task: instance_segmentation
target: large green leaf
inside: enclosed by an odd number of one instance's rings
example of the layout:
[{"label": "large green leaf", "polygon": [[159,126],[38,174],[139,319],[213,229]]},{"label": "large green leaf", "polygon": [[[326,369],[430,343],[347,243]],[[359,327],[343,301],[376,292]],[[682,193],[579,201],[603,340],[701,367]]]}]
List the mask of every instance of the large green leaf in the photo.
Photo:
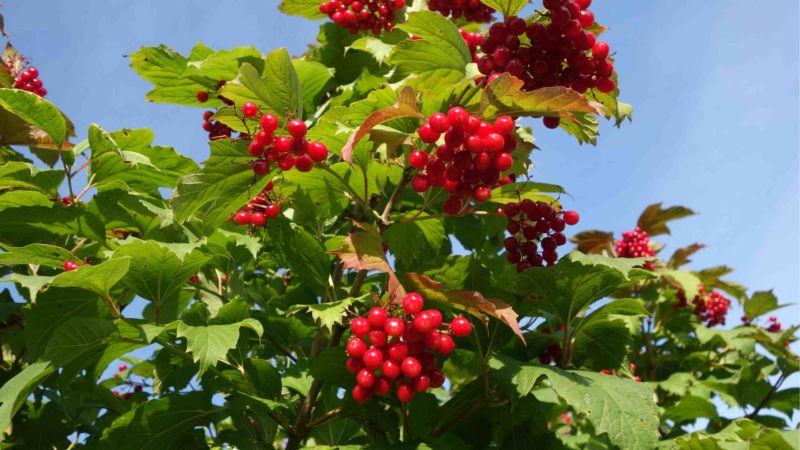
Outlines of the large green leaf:
[{"label": "large green leaf", "polygon": [[[0,390],[0,429],[5,430],[9,429],[13,417],[19,409],[25,402],[33,390],[47,377],[54,372],[54,368],[47,362],[38,362],[28,366],[23,370],[5,383]],[[5,432],[0,435],[0,441],[4,441]]]},{"label": "large green leaf", "polygon": [[63,170],[55,169],[40,169],[29,163],[13,161],[0,166],[0,191],[17,188],[22,189],[39,191],[51,196],[57,196],[59,187],[65,178],[65,174]]},{"label": "large green leaf", "polygon": [[585,417],[591,423],[598,434],[606,434],[611,443],[625,449],[651,449],[656,446],[659,438],[658,428],[659,424],[658,409],[653,400],[653,392],[647,385],[618,377],[594,372],[578,371],[568,371],[555,367],[519,363],[509,359],[490,358],[489,365],[497,375],[496,380],[518,396],[523,397],[531,393],[542,378],[547,378],[555,393],[578,414]]},{"label": "large green leaf", "polygon": [[301,16],[310,19],[321,19],[327,16],[319,11],[319,6],[324,0],[282,0],[278,8],[280,11],[288,15]]},{"label": "large green leaf", "polygon": [[537,201],[542,201],[548,203],[555,203],[555,199],[551,196],[542,193],[553,193],[564,194],[565,192],[562,187],[553,184],[533,182],[519,182],[506,184],[493,189],[490,201],[500,203],[519,202],[526,199]]},{"label": "large green leaf", "polygon": [[273,221],[270,227],[270,236],[279,255],[293,272],[319,295],[325,293],[331,266],[329,257],[326,253],[326,249],[320,241],[301,227],[295,226],[287,220],[283,219],[277,221]]},{"label": "large green leaf", "polygon": [[528,0],[481,0],[481,4],[482,3],[496,10],[501,12],[506,17],[515,16],[524,6],[528,4]]},{"label": "large green leaf", "polygon": [[31,244],[24,247],[3,247],[4,252],[0,254],[0,264],[11,265],[37,264],[61,268],[64,261],[75,259],[67,249],[47,244]]},{"label": "large green leaf", "polygon": [[238,106],[247,101],[257,104],[262,112],[272,112],[281,117],[291,116],[302,117],[303,97],[299,79],[286,48],[275,50],[267,55],[263,73],[262,73],[249,63],[243,63],[240,68],[238,79],[238,83],[227,83],[220,94],[232,101]]},{"label": "large green leaf", "polygon": [[[188,60],[176,51],[164,45],[156,47],[143,47],[138,51],[130,55],[132,68],[144,79],[152,83],[155,88],[147,93],[147,100],[162,103],[171,103],[192,106],[200,106],[195,94],[199,91],[207,91],[208,87],[191,79],[182,76],[187,67]],[[215,99],[210,101],[218,102]]]},{"label": "large green leaf", "polygon": [[410,222],[395,222],[385,230],[384,237],[389,247],[391,253],[395,256],[397,271],[420,270],[419,267],[427,264],[446,249],[449,250],[449,239],[445,231],[442,219],[428,218],[422,213],[421,219]]},{"label": "large green leaf", "polygon": [[86,358],[92,354],[101,351],[108,343],[109,337],[116,332],[116,328],[111,321],[106,319],[73,317],[60,324],[55,330],[45,350],[43,357],[58,367],[62,367],[79,358]]},{"label": "large green leaf", "polygon": [[346,163],[337,163],[330,167],[334,173],[321,170],[313,170],[305,173],[294,170],[285,173],[284,177],[287,182],[284,186],[284,192],[293,199],[294,213],[293,219],[300,223],[323,221],[336,217],[343,212],[350,203],[347,197],[348,193],[348,186],[344,181],[351,170]]},{"label": "large green leaf", "polygon": [[299,59],[293,59],[292,63],[297,74],[302,94],[303,110],[310,113],[316,110],[324,93],[324,89],[328,86],[328,82],[332,79],[334,71],[318,62]]},{"label": "large green leaf", "polygon": [[[622,364],[628,352],[627,348],[631,341],[631,330],[629,318],[637,318],[648,314],[640,299],[618,299],[610,302],[600,307],[575,324],[573,348],[573,358],[577,365],[596,370],[609,369],[618,369]],[[639,324],[637,319],[633,324]]]},{"label": "large green leaf", "polygon": [[703,398],[689,395],[684,397],[675,405],[667,409],[662,416],[662,418],[674,421],[677,425],[687,422],[693,423],[697,418],[707,418],[718,422],[719,416],[716,408],[710,400]]},{"label": "large green leaf", "polygon": [[57,146],[62,147],[68,136],[68,131],[67,122],[60,111],[51,103],[36,94],[22,90],[16,89],[0,89],[0,107],[4,108],[22,119],[29,124],[41,129],[51,137]]},{"label": "large green leaf", "polygon": [[36,206],[22,206],[0,210],[0,242],[16,245],[23,245],[34,242],[54,241],[57,236],[77,235],[89,238],[99,243],[105,243],[105,228],[102,222],[94,215],[79,205],[65,207],[58,203],[52,207]]},{"label": "large green leaf", "polygon": [[777,298],[772,291],[757,291],[744,302],[744,309],[745,315],[750,321],[781,307],[778,302]]},{"label": "large green leaf", "polygon": [[152,450],[172,448],[185,445],[189,442],[187,436],[194,427],[210,421],[213,415],[224,410],[224,407],[216,407],[212,405],[208,393],[194,392],[184,395],[174,395],[148,401],[118,417],[104,430],[99,442],[101,448],[112,448],[120,450]]},{"label": "large green leaf", "polygon": [[51,287],[74,287],[86,290],[102,296],[107,296],[111,290],[127,273],[131,262],[130,258],[125,257],[111,259],[96,265],[83,265],[72,271],[62,273],[55,277],[50,284]]},{"label": "large green leaf", "polygon": [[287,310],[286,314],[292,314],[299,311],[305,310],[309,312],[314,321],[318,321],[321,326],[331,330],[335,324],[342,324],[347,312],[353,303],[361,300],[351,297],[334,302],[328,302],[304,305],[298,304],[293,305]]},{"label": "large green leaf", "polygon": [[210,367],[214,367],[218,361],[225,359],[228,351],[235,347],[242,327],[250,328],[260,337],[264,331],[260,323],[254,319],[247,319],[240,322],[229,324],[220,325],[190,326],[183,322],[178,323],[177,336],[187,339],[187,349],[192,355],[195,362],[200,364],[199,373],[203,373]]},{"label": "large green leaf", "polygon": [[534,307],[552,314],[561,319],[562,323],[569,324],[576,315],[595,302],[611,294],[618,289],[635,284],[637,281],[653,276],[649,272],[636,268],[643,265],[646,259],[609,258],[598,255],[587,255],[577,252],[572,252],[551,267],[525,271],[518,275],[515,289],[521,295],[531,297],[535,300]]},{"label": "large green leaf", "polygon": [[421,39],[416,40],[408,39],[397,44],[388,61],[395,66],[396,74],[402,77],[414,77],[414,83],[421,86],[425,84],[428,89],[435,89],[426,81],[435,80],[444,87],[461,81],[466,74],[466,65],[472,61],[469,50],[456,25],[451,21],[437,13],[428,11],[420,11],[410,14],[406,23],[398,24],[398,28]]},{"label": "large green leaf", "polygon": [[689,435],[661,442],[658,448],[665,449],[696,450],[694,449],[713,450],[742,449],[771,450],[797,450],[800,439],[800,430],[782,431],[771,429],[748,419],[737,419],[716,434],[708,434],[704,432],[696,432]]}]

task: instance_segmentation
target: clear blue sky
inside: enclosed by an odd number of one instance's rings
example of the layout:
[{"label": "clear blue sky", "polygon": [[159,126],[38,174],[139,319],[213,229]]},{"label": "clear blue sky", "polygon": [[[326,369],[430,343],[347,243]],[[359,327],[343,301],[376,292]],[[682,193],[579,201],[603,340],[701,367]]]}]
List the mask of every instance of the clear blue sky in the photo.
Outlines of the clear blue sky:
[{"label": "clear blue sky", "polygon": [[[641,209],[656,201],[692,207],[702,215],[675,223],[670,248],[701,241],[709,246],[695,258],[694,268],[725,264],[737,269],[732,278],[755,290],[773,289],[782,301],[796,303],[800,294],[799,135],[798,1],[776,0],[766,3],[746,0],[672,1],[595,1],[592,8],[599,21],[610,28],[604,38],[612,45],[621,74],[622,99],[635,105],[634,122],[617,129],[604,125],[598,147],[581,146],[563,133],[535,128],[543,152],[535,154],[535,178],[562,184],[574,197],[573,207],[582,213],[581,229],[596,228],[618,232],[633,227]],[[144,95],[151,88],[130,69],[125,55],[144,45],[166,44],[186,54],[198,40],[215,49],[252,45],[264,51],[286,46],[294,54],[301,54],[315,35],[317,23],[278,14],[275,0],[212,1],[206,0],[96,0],[77,2],[35,0],[10,0],[1,11],[14,45],[38,66],[50,98],[72,118],[82,136],[93,121],[108,129],[148,127],[154,130],[158,145],[169,145],[201,161],[209,152],[200,124],[202,110],[144,103]],[[795,305],[779,312],[784,324],[799,323],[800,309]],[[728,318],[738,324],[738,312]]]}]

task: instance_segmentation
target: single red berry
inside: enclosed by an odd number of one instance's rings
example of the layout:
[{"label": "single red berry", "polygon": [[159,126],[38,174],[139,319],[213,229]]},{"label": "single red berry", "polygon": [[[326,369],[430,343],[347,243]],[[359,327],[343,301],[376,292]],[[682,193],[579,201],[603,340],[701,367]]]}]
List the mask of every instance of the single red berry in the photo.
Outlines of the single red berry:
[{"label": "single red berry", "polygon": [[254,103],[250,102],[246,102],[242,105],[241,109],[244,116],[248,118],[252,118],[256,116],[258,112],[258,108]]},{"label": "single red berry", "polygon": [[387,351],[388,357],[392,360],[399,362],[405,359],[408,355],[408,347],[406,343],[395,341],[388,345]]},{"label": "single red berry", "polygon": [[568,211],[564,212],[563,219],[566,224],[571,226],[576,224],[579,222],[580,218],[579,213],[576,211],[569,210],[571,211]]},{"label": "single red berry", "polygon": [[428,154],[422,151],[418,150],[413,150],[410,154],[408,159],[409,163],[413,168],[420,169],[424,169],[427,163],[429,158]]},{"label": "single red berry", "polygon": [[505,140],[501,134],[497,133],[490,133],[481,139],[482,146],[485,150],[490,153],[497,153],[502,151],[505,145]]},{"label": "single red berry", "polygon": [[546,127],[550,129],[554,129],[558,127],[560,124],[560,118],[558,117],[553,117],[549,116],[543,118],[543,122],[545,126]]},{"label": "single red berry", "polygon": [[132,393],[128,392],[124,394],[123,397],[124,400],[130,400],[132,396]]},{"label": "single red berry", "polygon": [[298,157],[295,162],[295,167],[298,171],[303,172],[309,172],[313,168],[314,162],[312,158],[307,154]]},{"label": "single red berry", "polygon": [[384,396],[388,395],[391,391],[392,385],[390,381],[383,377],[378,377],[372,387],[374,393],[380,396]]},{"label": "single red berry", "polygon": [[260,176],[266,175],[269,171],[270,167],[269,168],[269,164],[266,160],[260,159],[252,162],[252,169],[255,175]]},{"label": "single red berry", "polygon": [[64,261],[63,266],[64,270],[67,271],[71,271],[75,270],[80,267],[80,264],[74,261]]},{"label": "single red berry", "polygon": [[592,55],[594,59],[601,60],[605,60],[608,56],[610,51],[610,47],[607,43],[600,41],[601,42],[596,42],[592,48]]},{"label": "single red berry", "polygon": [[365,388],[369,388],[373,386],[375,379],[373,372],[365,368],[358,372],[356,379],[357,384]]},{"label": "single red berry", "polygon": [[450,126],[456,128],[462,128],[467,125],[469,114],[465,109],[459,106],[455,106],[450,109],[447,114],[447,118]]},{"label": "single red berry", "polygon": [[280,205],[275,203],[273,203],[265,206],[265,208],[264,213],[267,218],[273,218],[277,217],[280,213]]},{"label": "single red berry", "polygon": [[404,311],[408,314],[414,315],[420,313],[424,306],[424,301],[423,297],[419,294],[415,292],[412,292],[405,295],[403,299],[402,304]]},{"label": "single red berry", "polygon": [[387,360],[382,363],[381,371],[384,377],[388,379],[392,380],[396,379],[400,377],[402,373],[401,367],[399,362],[395,360]]},{"label": "single red berry", "polygon": [[308,154],[314,162],[322,162],[326,160],[328,155],[328,149],[323,143],[319,142],[312,142],[308,147]]},{"label": "single red berry", "polygon": [[416,392],[423,392],[427,390],[430,386],[430,379],[428,375],[422,374],[412,380],[412,384]]},{"label": "single red berry", "polygon": [[388,338],[385,332],[381,330],[373,330],[369,332],[368,337],[372,346],[382,348],[386,346]]},{"label": "single red berry", "polygon": [[386,322],[388,315],[385,309],[381,307],[372,307],[369,311],[367,315],[367,319],[370,325],[374,329],[378,329],[382,330]]},{"label": "single red berry", "polygon": [[266,223],[266,217],[263,212],[258,211],[256,212],[251,213],[251,221],[252,225],[257,226],[264,226]]},{"label": "single red berry", "polygon": [[491,189],[486,186],[477,186],[473,192],[473,197],[476,202],[483,202],[488,200],[491,196]]},{"label": "single red berry", "polygon": [[307,127],[305,123],[301,120],[297,119],[293,119],[287,124],[287,129],[291,136],[297,139],[301,139],[306,135],[307,131]]},{"label": "single red berry", "polygon": [[440,333],[438,339],[437,352],[443,356],[448,356],[455,348],[455,343],[451,336],[447,334]]},{"label": "single red berry", "polygon": [[449,215],[456,215],[462,210],[463,204],[460,198],[456,196],[449,196],[445,201],[443,207],[445,213]]},{"label": "single red berry", "polygon": [[469,335],[472,331],[472,326],[468,319],[461,317],[455,317],[451,322],[450,326],[452,334],[458,337],[465,337]]},{"label": "single red berry", "polygon": [[423,311],[416,316],[413,321],[414,328],[419,332],[423,334],[427,333],[436,328],[435,324],[434,319],[428,311]]},{"label": "single red berry", "polygon": [[194,284],[198,282],[199,280],[199,276],[197,275],[192,275],[190,278],[190,283]]},{"label": "single red berry", "polygon": [[438,369],[432,369],[428,374],[430,381],[430,388],[438,388],[443,385],[445,381],[445,377],[442,371]]},{"label": "single red berry", "polygon": [[372,391],[359,385],[357,385],[353,388],[352,393],[353,399],[358,403],[362,405],[368,403],[372,396]]},{"label": "single red berry", "polygon": [[203,91],[198,91],[196,94],[196,98],[198,102],[203,103],[204,103],[209,99],[209,95],[207,92]]},{"label": "single red berry", "polygon": [[597,83],[597,90],[603,93],[609,93],[613,91],[616,87],[616,83],[610,78],[600,78]]},{"label": "single red berry", "polygon": [[450,124],[446,115],[442,113],[434,113],[429,119],[429,123],[431,128],[437,133],[444,133],[450,128]]},{"label": "single red berry", "polygon": [[118,368],[119,371],[122,372],[127,370],[128,368],[129,367],[125,364],[121,364]]},{"label": "single red berry", "polygon": [[354,358],[359,358],[363,356],[366,351],[367,351],[368,347],[364,340],[358,337],[353,337],[348,340],[346,347],[346,351],[348,355]]},{"label": "single red berry", "polygon": [[366,336],[369,332],[371,328],[368,320],[362,317],[357,317],[351,321],[351,332],[356,336],[362,337]]},{"label": "single red berry", "polygon": [[258,157],[262,155],[264,151],[264,146],[257,141],[253,139],[248,145],[248,152],[251,156],[256,157]]},{"label": "single red berry", "polygon": [[419,128],[418,132],[420,139],[424,142],[428,144],[432,144],[436,142],[440,137],[440,133],[436,132],[429,123],[425,123]]},{"label": "single red berry", "polygon": [[265,114],[260,118],[260,123],[263,131],[269,133],[273,133],[278,128],[279,124],[277,117],[271,114]]},{"label": "single red berry", "polygon": [[362,358],[365,366],[370,369],[375,370],[379,369],[382,365],[384,361],[382,352],[376,348],[369,348],[364,354]]},{"label": "single red berry", "polygon": [[443,317],[441,311],[440,311],[436,309],[429,309],[428,312],[432,319],[434,324],[434,328],[438,328],[442,325]]},{"label": "single red berry", "polygon": [[358,373],[364,366],[363,362],[361,357],[355,358],[357,357],[349,357],[346,362],[346,366],[347,370],[351,373]]},{"label": "single red berry", "polygon": [[251,215],[249,212],[245,211],[238,211],[234,216],[234,220],[237,224],[242,225],[246,225],[250,224],[251,220]]},{"label": "single red berry", "polygon": [[394,337],[398,337],[403,335],[406,328],[404,323],[401,319],[397,318],[388,318],[384,326],[384,330],[387,335]]},{"label": "single red berry", "polygon": [[404,375],[409,378],[414,378],[420,375],[422,369],[422,365],[417,358],[410,356],[404,359],[401,364],[401,369]]},{"label": "single red berry", "polygon": [[415,393],[414,389],[410,383],[406,382],[403,382],[398,384],[396,391],[396,395],[399,401],[403,403],[408,403],[412,401]]},{"label": "single red berry", "polygon": [[515,127],[515,123],[514,119],[509,116],[499,116],[495,121],[493,125],[496,132],[504,136],[508,136],[513,132]]},{"label": "single red berry", "polygon": [[279,153],[287,153],[291,151],[293,147],[293,143],[292,139],[286,136],[277,136],[274,140],[274,146],[275,150]]},{"label": "single red berry", "polygon": [[430,189],[430,182],[429,178],[426,174],[422,173],[418,173],[413,176],[411,183],[412,189],[416,192],[421,193],[425,192]]}]

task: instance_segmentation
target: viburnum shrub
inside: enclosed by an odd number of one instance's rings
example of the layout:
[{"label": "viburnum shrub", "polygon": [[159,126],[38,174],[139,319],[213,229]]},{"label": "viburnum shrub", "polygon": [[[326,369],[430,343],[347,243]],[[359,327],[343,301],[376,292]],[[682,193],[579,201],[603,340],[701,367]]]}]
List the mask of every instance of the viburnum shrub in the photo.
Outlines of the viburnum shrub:
[{"label": "viburnum shrub", "polygon": [[[769,315],[781,306],[772,291],[751,291],[728,279],[731,268],[689,266],[699,243],[673,249],[653,240],[670,233],[669,222],[694,214],[686,207],[652,204],[640,215],[634,231],[573,230],[595,217],[596,207],[574,211],[567,190],[534,171],[533,117],[585,143],[597,143],[600,117],[622,124],[633,108],[622,102],[604,33],[583,1],[546,1],[528,17],[520,17],[526,1],[361,1],[283,0],[279,10],[324,22],[316,40],[303,55],[245,47],[218,51],[200,44],[182,54],[163,45],[130,52],[131,68],[154,86],[145,99],[197,108],[208,136],[209,156],[201,164],[164,145],[147,129],[105,130],[100,122],[77,132],[65,112],[14,80],[25,66],[27,83],[37,78],[11,44],[6,45],[0,70],[0,315],[0,438],[3,448],[109,449],[490,448],[790,448],[799,436],[791,427],[798,394],[789,377],[798,371],[797,356],[790,350],[798,327]],[[484,25],[464,23],[487,20],[492,9],[498,20]],[[196,123],[181,131],[203,137]]]}]

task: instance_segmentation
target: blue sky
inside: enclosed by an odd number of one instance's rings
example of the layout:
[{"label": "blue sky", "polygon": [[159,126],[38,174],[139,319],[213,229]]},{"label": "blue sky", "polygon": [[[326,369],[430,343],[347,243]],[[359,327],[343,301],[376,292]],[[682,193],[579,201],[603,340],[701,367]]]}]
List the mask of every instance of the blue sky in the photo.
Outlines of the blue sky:
[{"label": "blue sky", "polygon": [[[692,2],[626,0],[622,1],[595,0],[592,9],[599,21],[611,29],[604,36],[616,54],[623,99],[635,105],[634,122],[618,129],[605,125],[597,147],[579,146],[570,136],[535,125],[536,139],[543,151],[535,155],[534,178],[563,185],[575,198],[567,203],[582,213],[579,229],[595,228],[619,232],[633,227],[640,211],[650,203],[682,204],[702,214],[675,223],[668,249],[703,241],[709,247],[694,258],[693,268],[725,264],[737,269],[731,278],[755,290],[774,289],[781,301],[796,303],[800,294],[799,132],[798,1],[775,0],[768,3],[739,0]],[[164,43],[186,54],[198,40],[215,49],[252,45],[265,52],[282,46],[299,55],[315,36],[317,23],[278,14],[275,0],[220,1],[196,0],[89,0],[77,3],[48,0],[10,0],[2,10],[13,44],[35,63],[49,92],[48,98],[70,115],[82,137],[92,121],[107,129],[147,127],[154,130],[158,145],[169,145],[201,161],[209,152],[201,127],[202,110],[145,103],[144,96],[150,87],[129,68],[126,56],[140,46]],[[796,304],[778,314],[784,324],[800,322],[800,309]],[[728,318],[738,324],[738,312]]]}]

